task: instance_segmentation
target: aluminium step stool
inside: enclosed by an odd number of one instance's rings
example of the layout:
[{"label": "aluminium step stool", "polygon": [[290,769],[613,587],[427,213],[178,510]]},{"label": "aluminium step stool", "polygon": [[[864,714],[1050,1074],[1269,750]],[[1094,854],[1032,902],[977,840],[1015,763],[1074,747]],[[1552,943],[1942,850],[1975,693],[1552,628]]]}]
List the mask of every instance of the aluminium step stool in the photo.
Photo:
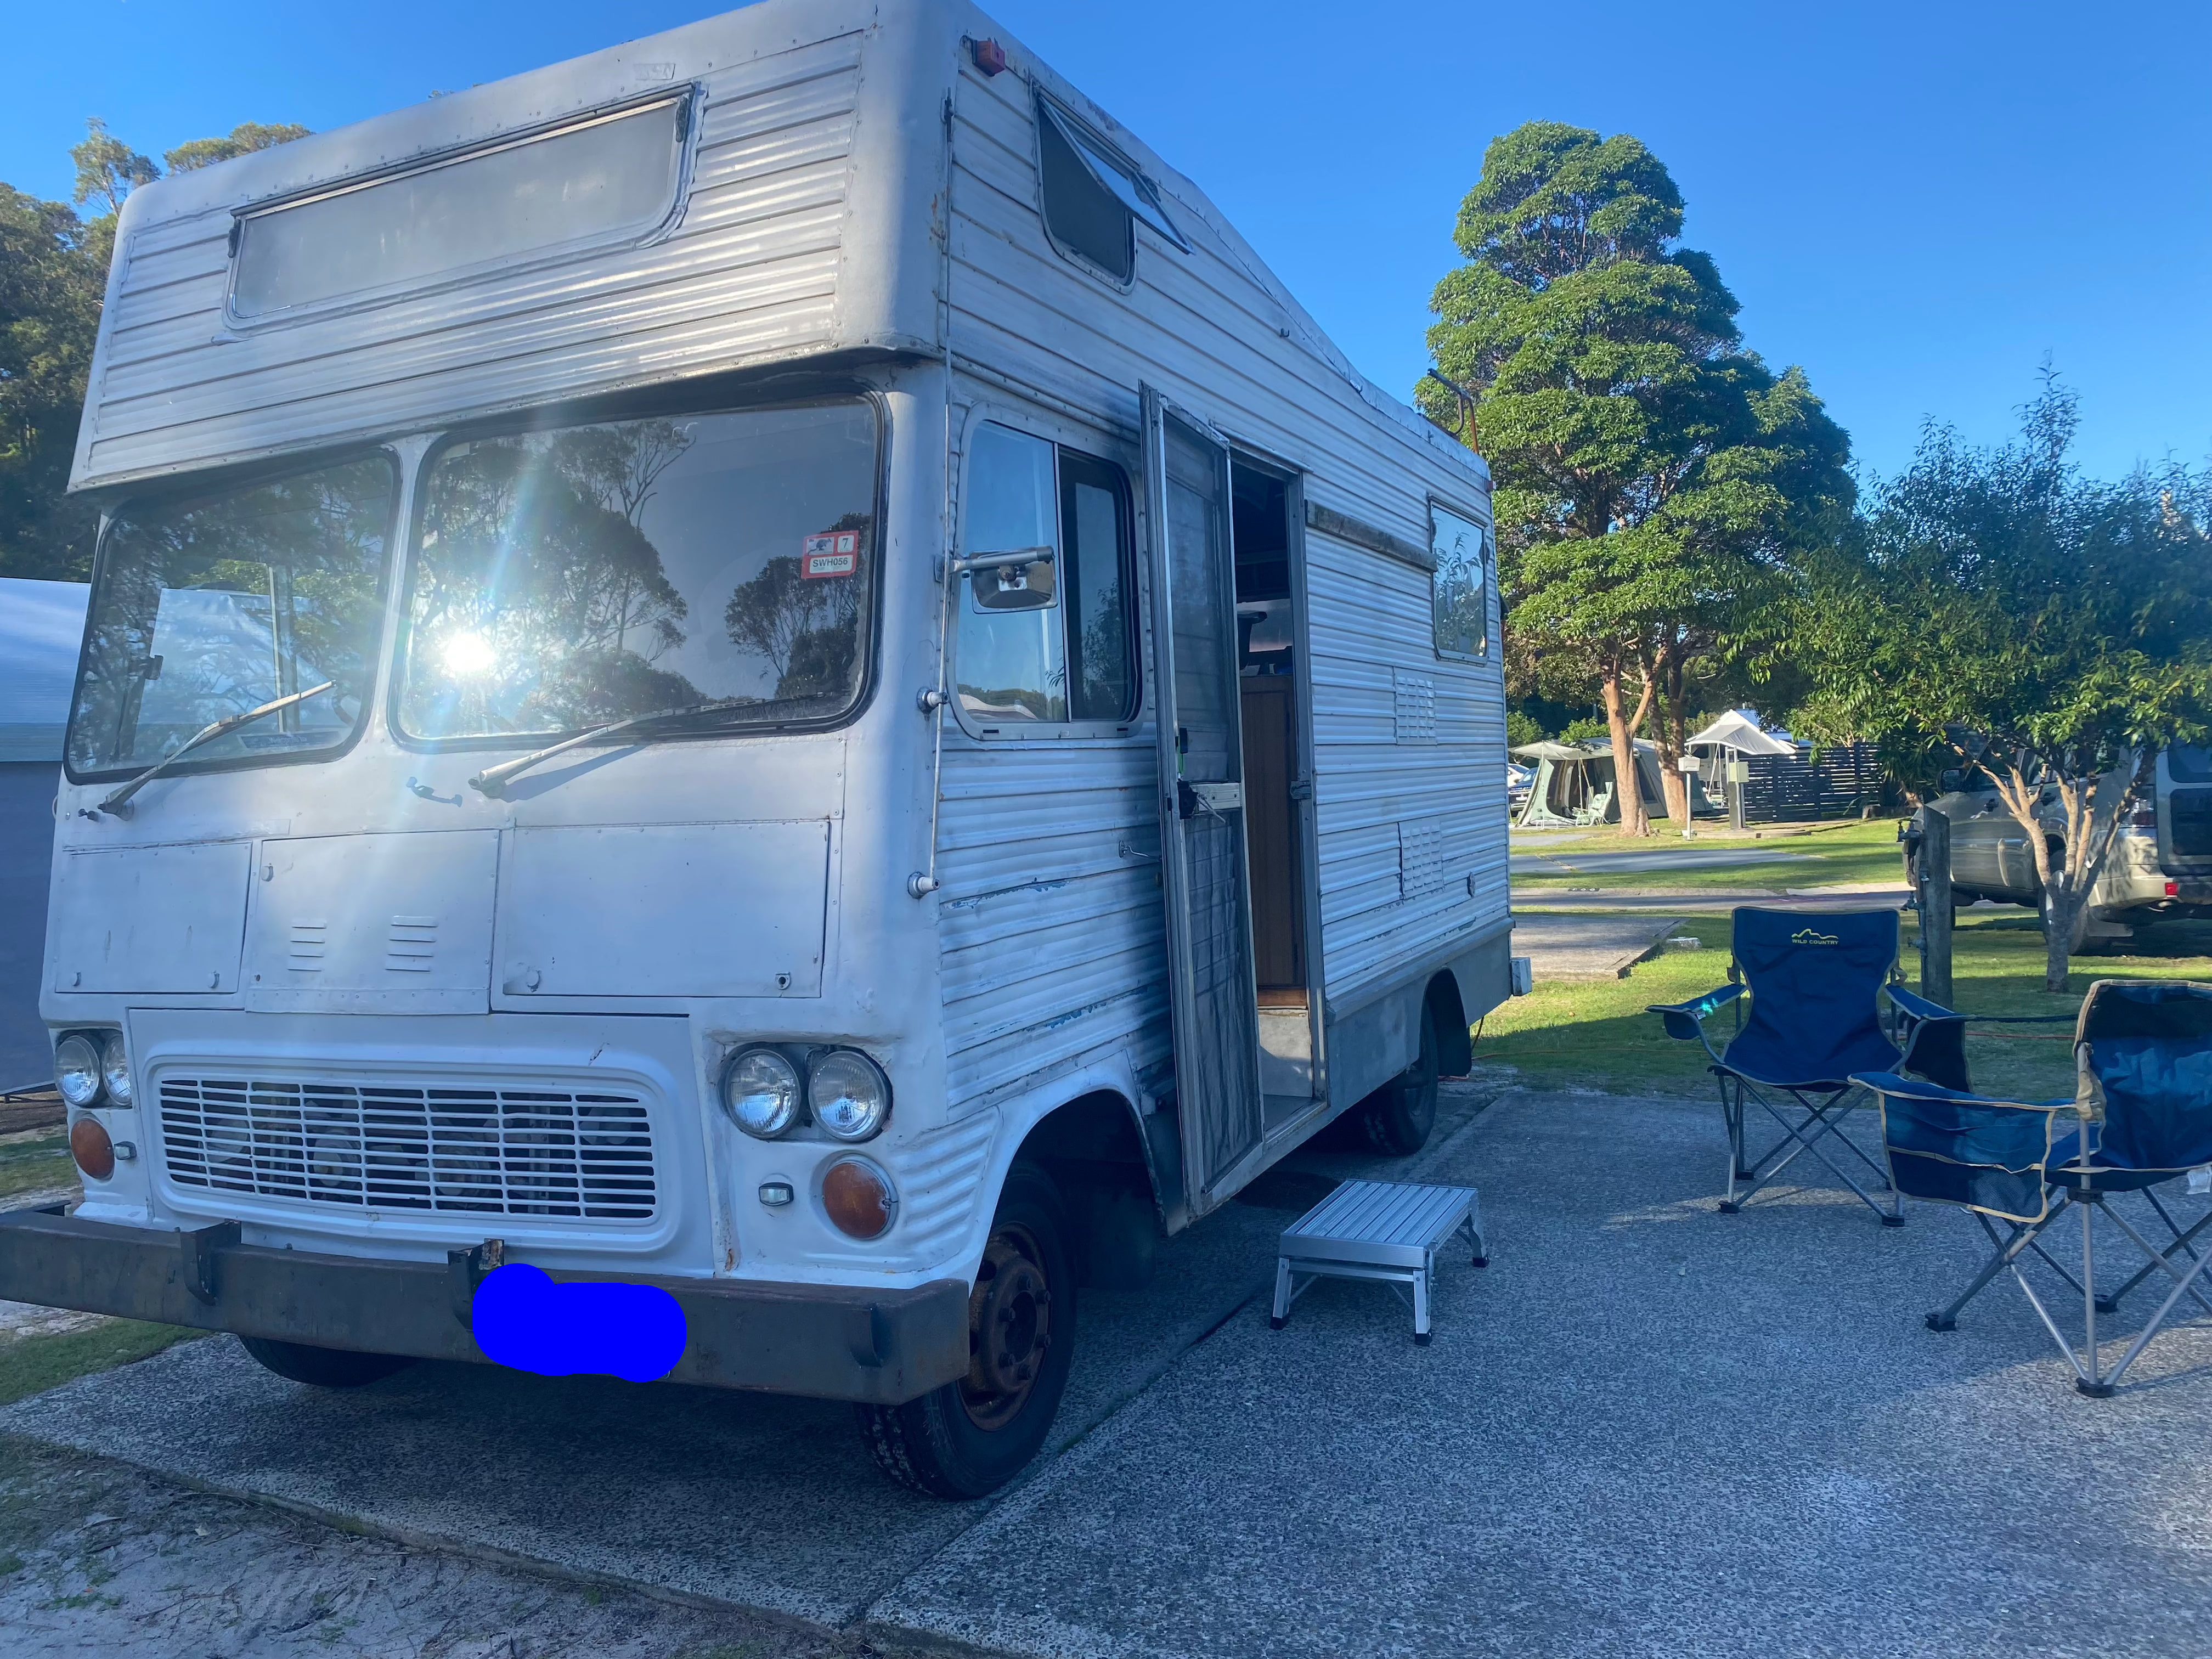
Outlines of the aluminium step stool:
[{"label": "aluminium step stool", "polygon": [[1322,1276],[1366,1279],[1411,1286],[1415,1342],[1426,1346],[1430,1341],[1430,1297],[1437,1250],[1455,1235],[1463,1233],[1472,1246],[1474,1267],[1487,1266],[1476,1188],[1348,1180],[1281,1234],[1270,1328],[1282,1329],[1294,1299]]}]

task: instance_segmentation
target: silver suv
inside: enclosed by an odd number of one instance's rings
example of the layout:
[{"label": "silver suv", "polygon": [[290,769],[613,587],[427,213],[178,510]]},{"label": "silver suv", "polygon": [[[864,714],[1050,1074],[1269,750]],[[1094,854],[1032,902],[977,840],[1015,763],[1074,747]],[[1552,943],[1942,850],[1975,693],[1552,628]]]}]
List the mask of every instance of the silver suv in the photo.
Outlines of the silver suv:
[{"label": "silver suv", "polygon": [[[2110,948],[2130,940],[2136,930],[2163,916],[2212,916],[2212,748],[2176,745],[2158,758],[2154,798],[2136,805],[2121,830],[2092,896],[2086,944]],[[1945,773],[1944,793],[1929,804],[1951,819],[1951,860],[1955,902],[1962,906],[1981,897],[2040,909],[2041,889],[2028,837],[1988,780],[1978,774]],[[2054,855],[2063,844],[2064,809],[2055,785],[2044,790],[2039,810]]]}]

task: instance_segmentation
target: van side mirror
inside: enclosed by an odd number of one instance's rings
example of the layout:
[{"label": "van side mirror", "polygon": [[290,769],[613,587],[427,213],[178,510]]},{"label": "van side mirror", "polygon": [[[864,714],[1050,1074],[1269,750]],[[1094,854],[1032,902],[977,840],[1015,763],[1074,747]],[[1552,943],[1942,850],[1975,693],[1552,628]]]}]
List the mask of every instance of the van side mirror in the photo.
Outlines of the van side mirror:
[{"label": "van side mirror", "polygon": [[1048,545],[982,554],[954,562],[955,573],[968,576],[977,608],[992,611],[1023,611],[1051,608],[1057,604],[1055,552]]},{"label": "van side mirror", "polygon": [[1943,793],[1956,793],[1962,788],[1965,779],[1964,772],[1959,769],[1948,769],[1940,773],[1938,780],[1939,789]]}]

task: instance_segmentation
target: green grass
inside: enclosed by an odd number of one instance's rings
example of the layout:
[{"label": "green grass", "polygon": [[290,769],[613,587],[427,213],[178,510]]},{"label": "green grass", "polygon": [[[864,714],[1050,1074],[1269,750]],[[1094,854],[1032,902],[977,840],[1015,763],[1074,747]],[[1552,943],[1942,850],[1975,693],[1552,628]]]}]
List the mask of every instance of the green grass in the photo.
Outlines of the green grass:
[{"label": "green grass", "polygon": [[[1535,1087],[1706,1094],[1713,1088],[1701,1047],[1668,1039],[1647,1005],[1685,1001],[1726,981],[1728,958],[1726,918],[1693,919],[1677,930],[1705,942],[1698,951],[1669,951],[1635,968],[1627,980],[1545,985],[1496,1009],[1483,1024],[1477,1062],[1512,1066]],[[2075,957],[2069,994],[2055,996],[2043,991],[2044,945],[2033,918],[2023,911],[1962,916],[1954,945],[1954,1003],[1966,1012],[1984,1014],[2074,1014],[2088,984],[2096,978],[2175,978],[2212,981],[2212,922],[2164,922],[2145,931],[2127,956]],[[1978,1091],[2033,1099],[2073,1093],[2070,1031],[2063,1025],[1969,1028],[1968,1060]],[[1903,957],[1908,984],[1917,984],[1917,931],[1908,915]],[[1724,1010],[1709,1023],[1717,1045],[1733,1030],[1733,1014]]]},{"label": "green grass", "polygon": [[[1516,895],[1528,898],[1566,890],[1626,890],[1782,889],[1865,883],[1904,884],[1895,819],[1876,819],[1823,825],[1801,831],[1769,832],[1759,836],[1729,836],[1701,830],[1691,842],[1664,830],[1641,840],[1624,838],[1615,831],[1557,837],[1540,836],[1516,837],[1511,849],[1516,856],[1544,855],[1571,861],[1577,855],[1659,852],[1687,847],[1698,851],[1741,850],[1747,855],[1745,863],[1670,870],[1561,872],[1556,874],[1513,875]],[[1784,861],[1771,861],[1772,855],[1789,855]]]},{"label": "green grass", "polygon": [[127,1320],[112,1320],[88,1329],[54,1334],[0,1338],[0,1407],[58,1387],[79,1376],[146,1358],[179,1341],[206,1335],[206,1332]]},{"label": "green grass", "polygon": [[0,1139],[0,1198],[26,1191],[69,1187],[76,1181],[76,1170],[67,1148],[66,1130],[58,1127]]}]

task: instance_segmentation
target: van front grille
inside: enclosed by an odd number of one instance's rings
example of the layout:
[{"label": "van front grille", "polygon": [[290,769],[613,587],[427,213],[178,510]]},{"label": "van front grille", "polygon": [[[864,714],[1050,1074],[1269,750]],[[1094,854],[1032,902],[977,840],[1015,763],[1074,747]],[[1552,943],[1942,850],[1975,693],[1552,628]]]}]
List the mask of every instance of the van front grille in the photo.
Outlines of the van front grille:
[{"label": "van front grille", "polygon": [[656,1173],[650,1121],[643,1101],[631,1093],[522,1088],[390,1086],[301,1080],[163,1079],[159,1088],[162,1154],[167,1176],[179,1187],[369,1210],[627,1221],[650,1220],[656,1208]]}]

